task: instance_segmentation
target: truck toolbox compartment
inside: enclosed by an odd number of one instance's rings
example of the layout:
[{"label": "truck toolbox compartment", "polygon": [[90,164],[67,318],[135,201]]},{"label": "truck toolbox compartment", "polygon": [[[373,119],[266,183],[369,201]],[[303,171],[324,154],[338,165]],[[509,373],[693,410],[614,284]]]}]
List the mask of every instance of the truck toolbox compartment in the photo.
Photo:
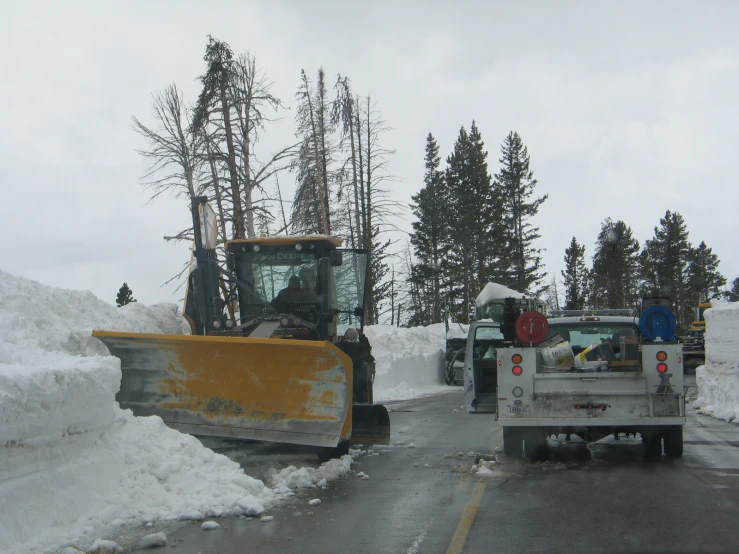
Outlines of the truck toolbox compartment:
[{"label": "truck toolbox compartment", "polygon": [[646,393],[646,382],[642,373],[566,373],[550,374],[538,373],[533,376],[533,397],[535,398],[539,395],[568,395],[595,394],[600,396],[605,395],[642,395]]}]

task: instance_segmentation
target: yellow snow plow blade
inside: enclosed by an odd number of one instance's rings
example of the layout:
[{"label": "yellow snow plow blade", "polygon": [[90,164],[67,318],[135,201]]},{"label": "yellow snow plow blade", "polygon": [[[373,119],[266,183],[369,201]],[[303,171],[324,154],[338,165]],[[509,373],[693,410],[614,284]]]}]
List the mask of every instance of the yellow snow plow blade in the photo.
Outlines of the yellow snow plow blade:
[{"label": "yellow snow plow blade", "polygon": [[[318,341],[231,337],[142,334],[94,331],[93,335],[103,342],[112,354],[121,359],[122,375],[121,388],[116,398],[121,406],[132,410],[138,416],[158,415],[171,427],[191,434],[331,447],[352,438],[352,360],[330,342]],[[356,430],[364,439],[382,433],[382,414],[372,413],[369,435],[362,429]],[[387,411],[381,406],[371,407],[381,409],[387,419]],[[389,439],[389,420],[385,439]]]}]

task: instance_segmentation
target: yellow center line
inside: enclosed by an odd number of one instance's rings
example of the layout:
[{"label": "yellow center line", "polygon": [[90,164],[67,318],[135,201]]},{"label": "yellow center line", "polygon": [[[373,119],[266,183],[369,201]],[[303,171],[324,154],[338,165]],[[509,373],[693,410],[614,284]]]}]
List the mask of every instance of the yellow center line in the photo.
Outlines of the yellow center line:
[{"label": "yellow center line", "polygon": [[469,532],[476,516],[484,492],[486,487],[487,482],[478,482],[474,488],[470,499],[465,508],[459,523],[445,554],[461,554]]},{"label": "yellow center line", "polygon": [[470,484],[470,480],[466,478],[465,478],[459,482],[455,489],[456,492],[466,492],[469,488]]}]

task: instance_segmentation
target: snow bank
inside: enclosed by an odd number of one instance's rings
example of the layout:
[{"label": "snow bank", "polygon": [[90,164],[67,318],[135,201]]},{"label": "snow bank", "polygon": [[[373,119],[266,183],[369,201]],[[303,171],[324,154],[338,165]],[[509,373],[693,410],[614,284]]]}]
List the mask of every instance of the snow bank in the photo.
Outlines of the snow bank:
[{"label": "snow bank", "polygon": [[469,325],[456,322],[452,322],[451,319],[448,324],[448,330],[446,333],[446,339],[466,339],[468,334],[469,329]]},{"label": "snow bank", "polygon": [[424,327],[402,328],[384,325],[367,326],[365,332],[372,346],[372,353],[376,360],[376,376],[374,386],[374,399],[379,402],[412,398],[432,393],[456,390],[443,384],[445,337],[446,330],[443,323]]},{"label": "snow bank", "polygon": [[0,271],[0,507],[0,551],[4,554],[52,553],[67,545],[89,551],[98,538],[116,534],[123,526],[143,526],[150,521],[172,519],[200,519],[238,514],[259,515],[276,502],[292,494],[291,488],[315,485],[315,481],[331,479],[349,470],[350,457],[312,469],[303,468],[310,479],[286,484],[289,475],[275,475],[270,489],[261,481],[246,475],[237,463],[202,446],[199,440],[166,427],[158,417],[139,418],[119,408],[114,399],[120,383],[120,364],[90,333],[94,329],[158,333],[182,333],[188,329],[176,306],[168,304],[147,307],[136,303],[118,309],[86,292],[53,288]]},{"label": "snow bank", "polygon": [[706,331],[705,335],[706,363],[695,370],[699,396],[694,405],[703,413],[728,421],[739,421],[739,303],[719,304],[706,311]]},{"label": "snow bank", "polygon": [[498,283],[488,282],[477,297],[475,303],[476,307],[481,307],[489,302],[506,298],[511,297],[519,299],[524,297],[525,295]]}]

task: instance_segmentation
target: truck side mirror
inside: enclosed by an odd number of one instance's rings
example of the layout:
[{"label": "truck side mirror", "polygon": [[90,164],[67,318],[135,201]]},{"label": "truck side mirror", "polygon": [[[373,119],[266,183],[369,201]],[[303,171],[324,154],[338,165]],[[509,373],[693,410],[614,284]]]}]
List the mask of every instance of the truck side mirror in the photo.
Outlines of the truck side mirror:
[{"label": "truck side mirror", "polygon": [[335,267],[343,265],[343,259],[342,252],[335,250],[329,252],[329,257],[330,265]]}]

